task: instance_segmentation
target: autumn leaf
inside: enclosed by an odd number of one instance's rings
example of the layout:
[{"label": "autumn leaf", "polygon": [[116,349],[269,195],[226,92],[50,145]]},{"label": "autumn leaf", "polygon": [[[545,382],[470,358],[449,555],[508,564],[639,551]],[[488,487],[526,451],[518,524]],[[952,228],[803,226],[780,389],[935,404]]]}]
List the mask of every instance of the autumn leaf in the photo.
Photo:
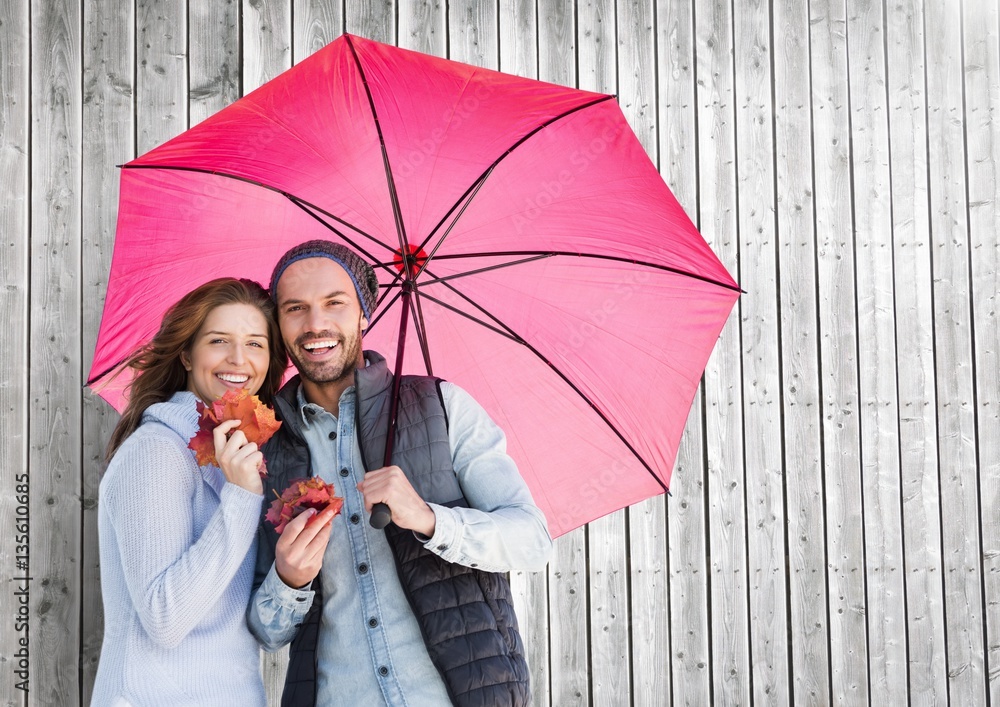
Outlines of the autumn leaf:
[{"label": "autumn leaf", "polygon": [[[240,420],[239,430],[243,432],[249,442],[262,446],[280,427],[282,423],[276,420],[273,409],[263,404],[256,395],[250,395],[246,389],[228,391],[219,399],[208,405],[198,402],[197,409],[200,415],[199,428],[189,442],[189,447],[194,451],[198,465],[219,465],[216,458],[213,433],[215,428],[223,422],[231,420]],[[266,475],[266,467],[261,464],[261,476]]]},{"label": "autumn leaf", "polygon": [[199,428],[189,443],[189,448],[194,451],[197,463],[201,466],[205,466],[211,464],[217,465],[215,454],[213,430],[216,425],[206,425],[203,416],[199,423]]},{"label": "autumn leaf", "polygon": [[326,484],[320,477],[294,479],[279,497],[275,491],[277,498],[273,501],[264,518],[275,527],[276,533],[281,534],[290,521],[308,508],[314,508],[318,512],[330,507],[335,510],[335,515],[340,513],[344,499],[336,496],[333,484]]}]

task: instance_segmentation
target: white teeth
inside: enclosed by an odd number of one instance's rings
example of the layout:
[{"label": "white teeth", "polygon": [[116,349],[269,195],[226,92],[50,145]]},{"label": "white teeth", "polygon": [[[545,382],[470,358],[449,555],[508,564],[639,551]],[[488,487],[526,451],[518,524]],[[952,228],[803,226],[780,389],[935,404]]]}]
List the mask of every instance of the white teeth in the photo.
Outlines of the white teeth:
[{"label": "white teeth", "polygon": [[244,383],[249,380],[249,375],[243,375],[222,373],[217,375],[217,377],[227,382],[236,383]]},{"label": "white teeth", "polygon": [[338,342],[332,341],[313,341],[315,342],[310,342],[303,345],[306,350],[312,350],[320,348],[332,348],[336,346]]}]

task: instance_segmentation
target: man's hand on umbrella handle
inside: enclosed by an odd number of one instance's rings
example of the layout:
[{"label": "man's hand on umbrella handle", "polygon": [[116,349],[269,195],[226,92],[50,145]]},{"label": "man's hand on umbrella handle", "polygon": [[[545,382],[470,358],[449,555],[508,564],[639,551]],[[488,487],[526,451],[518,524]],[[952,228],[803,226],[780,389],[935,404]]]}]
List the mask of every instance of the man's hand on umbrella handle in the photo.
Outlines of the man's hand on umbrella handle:
[{"label": "man's hand on umbrella handle", "polygon": [[433,511],[418,494],[402,470],[397,466],[389,466],[366,473],[364,480],[356,485],[363,495],[366,509],[371,512],[375,504],[384,502],[391,510],[392,520],[398,527],[412,530],[428,537],[433,535],[436,524],[436,518]]},{"label": "man's hand on umbrella handle", "polygon": [[330,538],[332,520],[337,512],[330,508],[318,513],[313,509],[308,509],[289,522],[278,539],[275,550],[275,568],[280,579],[289,587],[300,588],[312,581],[318,574],[322,566],[323,557]]}]

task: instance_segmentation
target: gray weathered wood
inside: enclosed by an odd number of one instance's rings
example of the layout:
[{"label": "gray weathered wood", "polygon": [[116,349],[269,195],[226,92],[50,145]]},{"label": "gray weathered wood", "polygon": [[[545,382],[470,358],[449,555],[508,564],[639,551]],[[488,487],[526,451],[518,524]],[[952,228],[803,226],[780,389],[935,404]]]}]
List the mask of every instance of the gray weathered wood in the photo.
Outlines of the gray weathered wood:
[{"label": "gray weathered wood", "polygon": [[350,2],[345,4],[345,31],[378,41],[395,45],[396,38],[395,17],[395,3],[391,0],[371,0],[367,2]]},{"label": "gray weathered wood", "polygon": [[860,438],[865,518],[865,546],[869,580],[868,595],[872,700],[905,699],[909,689],[904,675],[908,652],[902,535],[902,527],[895,319],[893,295],[893,249],[889,167],[888,114],[885,87],[885,37],[880,2],[860,0],[847,6],[848,72],[857,79],[849,84],[853,185],[857,311]]},{"label": "gray weathered wood", "polygon": [[[82,334],[83,372],[89,372],[100,323],[114,243],[118,196],[119,170],[115,167],[134,157],[135,136],[133,118],[133,74],[135,65],[134,18],[131,7],[106,0],[92,0],[84,7],[83,62],[84,93],[83,108],[82,198],[84,203],[82,227]],[[105,466],[104,451],[119,416],[108,404],[88,389],[83,396],[83,514],[82,581],[84,587],[100,587],[98,534],[98,486]],[[82,595],[82,629],[80,655],[82,702],[89,705],[103,638],[103,605],[101,591],[84,591]]]},{"label": "gray weathered wood", "polygon": [[782,434],[779,358],[775,204],[770,21],[767,2],[746,0],[734,4],[734,46],[740,59],[735,66],[739,252],[741,281],[754,286],[754,296],[742,300],[743,375],[748,566],[751,653],[753,661],[752,695],[755,704],[786,704],[789,698],[785,545],[784,472],[781,448],[771,442]]},{"label": "gray weathered wood", "polygon": [[188,98],[189,124],[193,126],[240,98],[241,80],[240,50],[242,38],[240,32],[240,8],[237,2],[231,0],[227,2],[189,3],[188,8],[190,85]]},{"label": "gray weathered wood", "polygon": [[80,553],[81,501],[81,386],[80,326],[81,116],[81,14],[78,2],[33,3],[30,27],[36,40],[31,42],[31,198],[30,259],[29,394],[28,411],[31,545],[30,648],[32,654],[30,684],[33,704],[76,704],[81,700],[79,671],[81,591]]},{"label": "gray weathered wood", "polygon": [[630,507],[628,514],[628,547],[630,630],[630,661],[634,678],[631,688],[631,696],[634,704],[645,705],[663,704],[671,694],[670,667],[670,630],[669,571],[667,557],[667,522],[664,496],[657,496]]},{"label": "gray weathered wood", "polygon": [[576,85],[576,67],[575,63],[576,45],[575,6],[573,0],[546,0],[538,9],[538,30],[539,34],[538,53],[539,79],[568,86]]},{"label": "gray weathered wood", "polygon": [[[20,601],[14,594],[24,583],[13,579],[29,576],[29,566],[18,566],[19,558],[28,556],[31,529],[28,468],[29,350],[28,346],[30,182],[30,53],[29,8],[26,3],[9,3],[0,7],[0,170],[0,181],[4,186],[4,197],[0,202],[0,280],[0,321],[5,322],[5,334],[0,340],[0,413],[2,417],[4,442],[0,451],[0,524],[6,531],[0,535],[0,563],[5,594],[0,601],[0,612],[6,618],[0,625],[0,661],[5,671],[4,679],[0,681],[0,704],[9,705],[22,704],[27,693],[16,686],[25,682],[25,675],[14,672],[22,669],[21,640],[31,638],[20,612]],[[39,663],[40,659],[30,660],[39,647],[29,645],[24,668]]]},{"label": "gray weathered wood", "polygon": [[586,528],[579,528],[562,536],[555,541],[554,555],[549,566],[550,639],[551,705],[583,706],[591,704],[590,696],[588,615],[589,591],[587,572],[588,549]]},{"label": "gray weathered wood", "polygon": [[338,0],[295,0],[293,4],[293,63],[297,63],[314,53],[331,42],[344,33],[343,3]]},{"label": "gray weathered wood", "polygon": [[[645,146],[713,247],[747,291],[719,340],[682,442],[669,500],[655,499],[560,538],[548,573],[511,576],[539,706],[626,704],[999,704],[1000,698],[1000,333],[997,314],[1000,258],[1000,3],[855,0],[448,0],[133,0],[24,0],[0,8],[0,175],[4,178],[1,316],[6,320],[0,389],[4,436],[0,520],[9,529],[0,542],[0,614],[13,616],[15,473],[31,471],[31,694],[27,700],[6,671],[0,682],[0,704],[77,704],[89,701],[101,632],[94,503],[102,448],[116,416],[80,384],[89,366],[107,275],[119,175],[111,166],[164,142],[347,31],[543,80],[615,92]],[[262,658],[272,704],[277,704],[285,657]],[[13,667],[16,633],[11,621],[0,627],[0,666]]]},{"label": "gray weathered wood", "polygon": [[415,0],[411,2],[400,2],[398,13],[398,46],[443,57],[447,55],[447,34],[446,21],[447,15],[444,3],[439,0]]},{"label": "gray weathered wood", "polygon": [[[665,641],[647,649],[669,655],[669,668],[661,679],[670,690],[660,693],[679,706],[710,704],[711,674],[706,514],[706,471],[705,467],[702,390],[698,388],[682,439],[670,485],[673,496],[666,501],[668,529],[667,550],[669,608],[665,606],[660,610],[670,615]],[[658,106],[657,123],[660,172],[682,206],[697,224],[698,210],[698,174],[696,156],[695,73],[693,7],[687,0],[656,3],[656,26]],[[648,697],[641,679],[636,687],[639,695]],[[647,704],[657,704],[657,700],[646,700]]]},{"label": "gray weathered wood", "polygon": [[887,73],[890,149],[891,197],[893,220],[895,313],[899,364],[898,375],[903,512],[910,692],[925,704],[939,704],[947,701],[945,623],[942,584],[942,557],[936,408],[937,396],[934,385],[933,313],[929,234],[925,73],[921,3],[912,1],[886,6]]},{"label": "gray weathered wood", "polygon": [[547,574],[543,572],[511,572],[510,579],[513,603],[525,649],[525,653],[530,673],[531,687],[534,703],[543,705],[550,704],[549,679],[550,672],[549,661],[549,615]]},{"label": "gray weathered wood", "polygon": [[487,68],[499,69],[499,41],[498,19],[495,2],[485,0],[458,0],[448,3],[448,15],[447,19],[449,58],[458,61]]},{"label": "gray weathered wood", "polygon": [[983,585],[985,590],[987,640],[985,649],[988,698],[993,705],[1000,704],[1000,515],[995,510],[1000,507],[1000,435],[995,434],[1000,427],[1000,265],[1000,142],[1000,15],[996,3],[971,2],[963,5],[963,25],[966,155],[968,201],[967,212],[971,260],[972,294],[970,298],[975,345],[974,356],[977,427],[976,432],[980,486],[980,511]]},{"label": "gray weathered wood", "polygon": [[[830,639],[833,645],[853,647],[850,651],[830,651],[834,703],[851,704],[869,699],[868,654],[885,661],[884,651],[866,645],[864,533],[858,411],[857,324],[855,298],[853,239],[851,233],[851,212],[844,204],[850,200],[850,146],[847,84],[841,79],[847,66],[844,6],[840,3],[817,0],[810,4],[813,90],[812,95],[814,164],[821,165],[815,176],[815,209],[820,343],[824,465],[826,484],[827,550]],[[874,671],[882,671],[884,666],[872,665]],[[898,668],[890,672],[902,675]]]},{"label": "gray weathered wood", "polygon": [[[708,363],[704,380],[707,453],[711,614],[712,700],[727,704],[748,704],[751,698],[751,673],[749,637],[745,480],[743,456],[743,405],[741,377],[741,337],[740,324],[742,303],[737,303]],[[732,14],[731,3],[717,0],[699,5],[695,16],[699,170],[699,221],[704,237],[739,282],[735,151]]]},{"label": "gray weathered wood", "polygon": [[291,44],[293,48],[293,63],[297,64],[345,33],[345,12],[344,3],[340,0],[292,0],[291,12],[294,20],[294,25],[291,30]]},{"label": "gray weathered wood", "polygon": [[[710,703],[712,675],[711,668],[709,614],[710,604],[708,591],[709,567],[707,563],[706,468],[704,457],[703,395],[700,387],[690,413],[670,485],[673,496],[668,499],[668,538],[667,543],[669,575],[669,624],[667,642],[655,646],[656,651],[669,653],[669,674],[660,679],[669,682],[670,691],[661,694],[669,695],[673,704],[693,707]],[[649,697],[645,688],[641,685],[636,687],[640,695]],[[658,704],[655,699],[646,704]]]},{"label": "gray weathered wood", "polygon": [[186,3],[182,0],[139,0],[136,4],[136,153],[140,155],[182,132],[188,127],[187,64],[187,26]]},{"label": "gray weathered wood", "polygon": [[787,500],[788,589],[791,672],[790,702],[806,705],[827,705],[830,693],[826,576],[825,529],[821,510],[824,496],[821,445],[821,409],[817,315],[816,266],[812,161],[811,84],[800,68],[809,64],[809,5],[795,0],[775,2],[773,30],[777,220],[780,265],[782,393],[784,428],[794,433],[784,435],[785,477]]},{"label": "gray weathered wood", "polygon": [[537,78],[538,37],[536,0],[512,0],[501,4],[498,17],[500,44],[500,54],[499,69],[503,72],[530,78]]},{"label": "gray weathered wood", "polygon": [[247,94],[276,76],[291,66],[292,56],[291,0],[243,0],[243,43],[242,94]]},{"label": "gray weathered wood", "polygon": [[930,232],[933,290],[934,354],[937,395],[937,428],[940,471],[944,590],[949,699],[953,704],[986,705],[986,682],[983,626],[984,616],[979,533],[966,532],[978,523],[979,497],[975,436],[976,432],[970,299],[970,262],[966,191],[961,39],[961,16],[941,3],[926,2],[924,8],[925,41]]}]

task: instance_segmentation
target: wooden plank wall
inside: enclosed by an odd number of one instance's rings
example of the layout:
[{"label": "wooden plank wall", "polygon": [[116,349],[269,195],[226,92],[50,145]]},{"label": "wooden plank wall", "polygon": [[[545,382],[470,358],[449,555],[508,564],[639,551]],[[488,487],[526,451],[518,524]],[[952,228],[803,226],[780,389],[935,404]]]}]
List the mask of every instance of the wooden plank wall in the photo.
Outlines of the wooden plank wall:
[{"label": "wooden plank wall", "polygon": [[[676,195],[746,291],[719,340],[692,409],[669,498],[657,497],[560,538],[548,572],[511,576],[539,705],[868,704],[1000,705],[1000,20],[996,0],[229,0],[22,0],[0,3],[0,229],[0,319],[0,395],[4,443],[0,452],[0,705],[88,705],[103,637],[96,521],[103,449],[117,416],[82,386],[93,352],[114,239],[118,178],[115,167],[219,110],[346,31],[510,73],[616,94],[630,123]],[[269,692],[278,695],[286,656],[261,657]],[[17,686],[26,643],[30,692]],[[30,519],[30,552],[25,570],[22,531]],[[17,621],[20,599],[27,596],[27,624]],[[27,508],[17,484],[30,485]]]}]

